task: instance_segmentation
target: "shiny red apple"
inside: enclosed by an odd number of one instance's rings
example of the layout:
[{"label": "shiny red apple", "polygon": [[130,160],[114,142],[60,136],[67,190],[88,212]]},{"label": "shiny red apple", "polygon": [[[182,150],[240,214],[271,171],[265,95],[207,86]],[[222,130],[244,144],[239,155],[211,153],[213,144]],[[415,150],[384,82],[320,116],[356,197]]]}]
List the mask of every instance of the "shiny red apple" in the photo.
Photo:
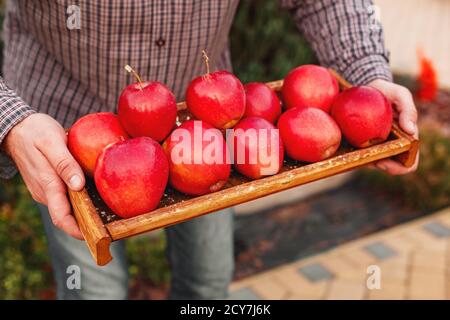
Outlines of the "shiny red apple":
[{"label": "shiny red apple", "polygon": [[392,127],[393,115],[392,106],[388,99],[379,91],[371,87],[363,86],[361,87],[354,87],[346,90],[339,94],[334,102],[331,110],[331,114],[338,124],[341,129],[344,136],[349,143],[358,148],[367,147],[385,141],[388,137]]},{"label": "shiny red apple", "polygon": [[253,82],[245,85],[246,103],[245,117],[261,117],[274,124],[280,115],[281,113],[281,103],[277,95],[274,90],[270,88],[264,83]]},{"label": "shiny red apple", "polygon": [[227,71],[217,71],[212,73],[208,73],[193,80],[189,85],[186,92],[186,103],[188,108],[195,118],[202,120],[215,127],[221,129],[225,129],[233,127],[242,117],[245,111],[245,93],[243,85],[237,77]]},{"label": "shiny red apple", "polygon": [[273,175],[279,172],[282,167],[284,158],[284,152],[283,143],[279,134],[279,130],[270,122],[265,119],[257,117],[249,117],[241,120],[233,129],[232,135],[234,164],[235,169],[242,174],[252,179],[257,179],[264,176]]},{"label": "shiny red apple", "polygon": [[177,190],[189,195],[201,195],[220,190],[226,183],[229,177],[231,168],[230,164],[228,148],[224,138],[219,130],[204,122],[199,120],[189,120],[180,125],[177,129],[174,130],[164,143],[163,147],[169,160],[169,168],[170,172],[169,179],[170,184]]},{"label": "shiny red apple", "polygon": [[278,126],[283,143],[288,156],[295,160],[307,162],[315,162],[323,160],[330,157],[335,154],[339,147],[341,140],[341,132],[337,124],[327,113],[320,109],[316,108],[291,108],[282,114],[278,122]]},{"label": "shiny red apple", "polygon": [[68,148],[76,160],[87,174],[91,176],[93,175],[97,159],[105,147],[113,143],[124,140],[129,138],[127,134],[122,127],[116,115],[112,113],[104,112],[100,113],[89,114],[79,119],[75,123],[70,129],[68,133]]},{"label": "shiny red apple", "polygon": [[131,137],[148,136],[160,142],[164,140],[173,128],[175,124],[177,113],[176,101],[173,94],[164,84],[154,81],[147,81],[143,82],[137,82],[127,86],[122,92],[119,98],[118,107],[118,114],[121,124]]},{"label": "shiny red apple", "polygon": [[158,206],[160,200],[164,193],[168,178],[168,163],[166,155],[160,145],[155,141],[148,137],[139,137],[114,144],[104,149],[103,153],[99,156],[96,167],[94,177],[97,189],[101,197],[108,206],[114,213],[123,218],[128,218],[148,212],[154,209]]},{"label": "shiny red apple", "polygon": [[294,69],[285,77],[282,89],[282,96],[284,104],[287,108],[304,107],[311,107],[318,108],[328,113],[329,113],[331,105],[333,101],[339,92],[338,82],[328,69],[315,65],[304,65]]}]

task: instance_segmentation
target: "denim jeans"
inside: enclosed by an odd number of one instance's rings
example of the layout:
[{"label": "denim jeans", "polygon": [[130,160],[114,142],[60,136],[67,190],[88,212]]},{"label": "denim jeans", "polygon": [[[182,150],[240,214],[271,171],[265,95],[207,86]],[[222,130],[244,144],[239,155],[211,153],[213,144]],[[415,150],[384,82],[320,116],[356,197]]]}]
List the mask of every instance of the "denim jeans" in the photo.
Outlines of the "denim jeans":
[{"label": "denim jeans", "polygon": [[[166,228],[168,243],[167,254],[172,272],[170,299],[219,299],[227,297],[228,287],[231,280],[234,266],[233,247],[233,209],[227,209]],[[125,245],[124,241],[112,242],[111,249],[113,259],[108,265],[101,267],[96,265],[87,248],[86,244],[67,235],[52,224],[47,207],[38,204],[46,231],[54,275],[57,287],[57,299],[126,299],[128,295],[128,275]],[[72,274],[71,264],[80,268],[80,289],[66,284]]]}]

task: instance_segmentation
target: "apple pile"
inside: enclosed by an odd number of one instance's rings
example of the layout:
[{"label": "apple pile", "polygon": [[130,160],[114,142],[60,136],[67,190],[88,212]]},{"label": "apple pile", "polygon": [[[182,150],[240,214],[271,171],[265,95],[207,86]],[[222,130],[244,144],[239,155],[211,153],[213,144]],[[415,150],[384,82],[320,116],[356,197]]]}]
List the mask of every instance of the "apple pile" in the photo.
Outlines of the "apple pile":
[{"label": "apple pile", "polygon": [[357,148],[363,148],[385,141],[391,130],[393,113],[391,104],[379,90],[364,86],[355,87],[339,92],[338,82],[328,69],[314,65],[306,65],[295,68],[286,76],[280,95],[264,83],[252,82],[244,86],[236,76],[226,71],[210,72],[208,56],[203,52],[207,72],[191,81],[186,92],[186,106],[194,118],[176,126],[177,108],[174,95],[164,84],[154,81],[143,81],[129,65],[125,69],[136,77],[137,81],[127,86],[119,97],[117,114],[104,112],[86,115],[75,122],[68,132],[68,147],[87,175],[93,178],[99,194],[112,211],[122,218],[128,218],[152,211],[158,206],[168,184],[173,188],[188,195],[197,196],[215,192],[225,187],[232,169],[250,179],[257,179],[276,174],[282,169],[285,156],[297,161],[312,163],[332,157],[338,150],[343,139]]}]

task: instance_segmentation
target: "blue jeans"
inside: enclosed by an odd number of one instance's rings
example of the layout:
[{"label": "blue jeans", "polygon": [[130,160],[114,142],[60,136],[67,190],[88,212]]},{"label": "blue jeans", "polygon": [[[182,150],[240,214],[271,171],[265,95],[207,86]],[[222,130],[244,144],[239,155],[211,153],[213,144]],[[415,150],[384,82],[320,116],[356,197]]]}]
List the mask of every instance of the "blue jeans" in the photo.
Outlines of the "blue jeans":
[{"label": "blue jeans", "polygon": [[[231,208],[185,222],[166,229],[168,243],[167,254],[172,272],[170,299],[217,299],[226,298],[228,291],[228,286],[231,280],[234,266],[233,247],[233,213]],[[97,266],[90,254],[85,243],[69,236],[55,227],[52,223],[46,206],[38,205],[46,231],[53,269],[57,287],[57,299],[126,299],[128,295],[128,275],[125,245],[123,241],[114,242],[111,246],[111,251],[113,259],[108,265],[101,267]],[[80,271],[80,290],[67,284],[72,273],[71,265],[78,266]]]}]

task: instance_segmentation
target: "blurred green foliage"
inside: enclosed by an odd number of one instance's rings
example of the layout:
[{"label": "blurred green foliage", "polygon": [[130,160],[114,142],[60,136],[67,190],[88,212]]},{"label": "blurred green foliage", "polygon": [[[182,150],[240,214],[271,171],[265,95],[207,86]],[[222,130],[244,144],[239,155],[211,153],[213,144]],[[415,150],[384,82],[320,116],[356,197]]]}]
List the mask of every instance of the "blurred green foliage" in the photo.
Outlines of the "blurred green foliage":
[{"label": "blurred green foliage", "polygon": [[[17,175],[14,179],[6,181],[0,179],[0,299],[37,299],[54,297],[53,282],[49,257],[45,235],[38,210],[31,198],[21,178]],[[165,238],[163,232],[156,232],[148,236],[137,237],[127,241],[127,249],[129,256],[129,272],[133,279],[130,285],[135,286],[140,279],[144,280],[148,283],[159,285],[168,283],[170,276],[168,265],[165,255]]]},{"label": "blurred green foliage", "polygon": [[0,299],[25,299],[38,298],[40,294],[44,294],[43,289],[48,288],[51,283],[51,274],[48,259],[46,243],[43,229],[37,208],[31,201],[26,188],[19,178],[8,181],[2,181],[0,189]]},{"label": "blurred green foliage", "polygon": [[138,282],[142,280],[157,285],[167,284],[170,279],[170,273],[165,251],[166,245],[166,239],[163,231],[157,231],[148,235],[144,235],[127,240],[127,250],[129,261],[129,270],[131,281],[131,286],[135,286],[139,284]]},{"label": "blurred green foliage", "polygon": [[435,129],[429,128],[421,128],[420,164],[416,173],[404,176],[390,176],[374,170],[367,170],[361,171],[361,174],[373,188],[378,188],[383,189],[401,199],[405,205],[427,212],[437,210],[450,205],[450,139]]},{"label": "blurred green foliage", "polygon": [[234,71],[243,82],[260,81],[266,82],[281,79],[294,67],[303,64],[316,62],[315,56],[305,40],[298,31],[288,11],[280,8],[275,0],[270,1],[242,0],[232,28],[230,42]]}]

